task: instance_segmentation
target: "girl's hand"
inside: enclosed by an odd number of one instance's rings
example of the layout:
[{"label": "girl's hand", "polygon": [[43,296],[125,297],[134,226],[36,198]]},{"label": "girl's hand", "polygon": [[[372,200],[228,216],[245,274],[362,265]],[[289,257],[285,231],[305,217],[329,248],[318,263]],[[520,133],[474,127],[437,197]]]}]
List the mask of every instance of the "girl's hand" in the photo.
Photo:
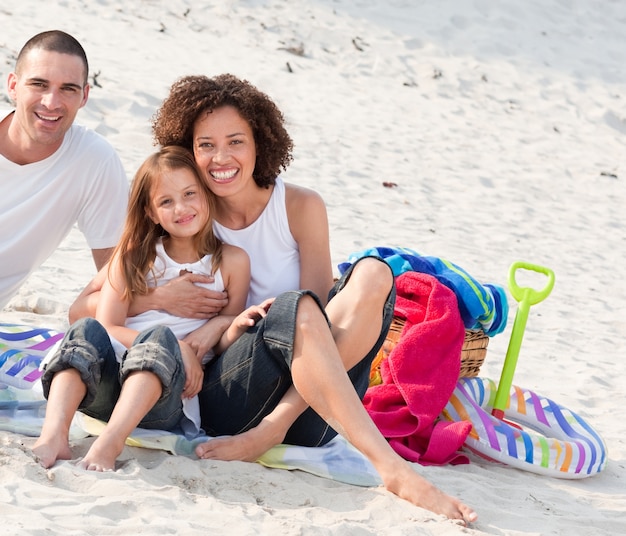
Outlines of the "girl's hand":
[{"label": "girl's hand", "polygon": [[274,298],[269,298],[258,305],[250,306],[233,320],[233,327],[240,330],[244,331],[249,327],[254,326],[260,319],[265,317],[270,307],[274,300]]},{"label": "girl's hand", "polygon": [[200,362],[191,346],[183,341],[179,341],[185,372],[185,382],[184,389],[182,394],[183,398],[191,398],[198,394],[202,387],[204,372]]},{"label": "girl's hand", "polygon": [[225,317],[220,315],[212,319],[196,330],[188,334],[183,340],[186,343],[191,347],[199,361],[219,342],[224,332],[228,327],[232,321],[232,317]]},{"label": "girl's hand", "polygon": [[219,343],[215,347],[215,351],[218,355],[222,353],[240,337],[247,329],[256,324],[260,319],[265,317],[275,298],[271,298],[264,301],[259,305],[253,306],[245,310],[232,320],[221,338]]}]

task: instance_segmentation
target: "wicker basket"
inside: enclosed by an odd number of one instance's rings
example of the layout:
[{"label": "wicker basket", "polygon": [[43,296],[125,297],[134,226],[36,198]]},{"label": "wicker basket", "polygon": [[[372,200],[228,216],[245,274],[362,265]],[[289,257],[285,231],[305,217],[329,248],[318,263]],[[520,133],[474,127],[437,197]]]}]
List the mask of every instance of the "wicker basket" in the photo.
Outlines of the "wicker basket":
[{"label": "wicker basket", "polygon": [[[477,376],[486,356],[487,348],[489,341],[489,337],[481,330],[466,330],[464,342],[461,353],[461,364],[459,377],[472,377]],[[382,379],[380,373],[380,366],[382,362],[394,348],[400,339],[401,334],[405,323],[404,319],[394,316],[393,320],[386,338],[382,346],[372,363],[370,378],[370,386],[382,383]]]}]

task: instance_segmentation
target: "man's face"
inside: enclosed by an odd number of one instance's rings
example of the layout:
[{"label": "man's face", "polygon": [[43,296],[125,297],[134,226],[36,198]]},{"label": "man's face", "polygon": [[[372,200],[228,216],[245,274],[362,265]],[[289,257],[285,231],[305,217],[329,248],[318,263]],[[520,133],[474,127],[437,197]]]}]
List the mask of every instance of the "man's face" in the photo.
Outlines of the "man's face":
[{"label": "man's face", "polygon": [[40,49],[33,49],[22,59],[17,73],[10,73],[8,81],[8,93],[17,106],[11,127],[11,136],[21,149],[30,151],[37,159],[47,157],[59,148],[66,133],[72,124],[79,109],[87,102],[89,87],[85,82],[85,72],[84,65],[79,57]]}]

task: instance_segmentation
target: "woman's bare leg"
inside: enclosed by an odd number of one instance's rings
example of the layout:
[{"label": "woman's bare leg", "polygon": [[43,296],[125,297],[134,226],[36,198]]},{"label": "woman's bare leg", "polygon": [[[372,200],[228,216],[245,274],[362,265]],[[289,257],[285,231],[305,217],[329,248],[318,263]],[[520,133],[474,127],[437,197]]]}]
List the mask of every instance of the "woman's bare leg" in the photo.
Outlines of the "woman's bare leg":
[{"label": "woman's bare leg", "polygon": [[414,471],[413,467],[392,449],[369,416],[349,379],[334,341],[321,318],[318,306],[308,295],[301,299],[297,314],[292,373],[294,385],[304,400],[325,420],[370,460],[380,475],[387,490],[414,504],[450,518],[472,523],[477,517],[473,510],[458,500],[443,493]]},{"label": "woman's bare leg", "polygon": [[94,442],[85,456],[78,465],[84,469],[96,471],[106,471],[114,469],[116,460],[123,450],[126,439],[143,418],[152,408],[159,399],[162,393],[162,386],[161,381],[153,372],[143,371],[138,371],[130,374],[125,380],[118,400],[111,416],[103,432]]},{"label": "woman's bare leg", "polygon": [[212,459],[226,461],[245,461],[254,462],[274,446],[283,442],[290,427],[308,406],[293,386],[291,386],[273,411],[268,415],[255,427],[247,431],[231,436],[224,436],[212,439],[198,445],[195,450],[196,455],[202,459]]},{"label": "woman's bare leg", "polygon": [[38,458],[40,464],[45,468],[49,468],[58,460],[71,459],[72,455],[69,444],[69,431],[73,417],[85,395],[87,390],[77,370],[69,368],[56,373],[51,383],[41,435],[34,444],[32,451]]},{"label": "woman's bare leg", "polygon": [[373,259],[362,259],[354,268],[346,284],[332,299],[326,306],[326,312],[331,323],[333,336],[337,350],[341,356],[347,371],[361,360],[371,349],[379,337],[383,319],[382,315],[384,305],[392,288],[393,280],[392,272],[386,263]]},{"label": "woman's bare leg", "polygon": [[[298,311],[292,370],[294,384],[300,396],[323,418],[366,456],[378,471],[387,490],[416,505],[451,518],[473,523],[477,517],[472,509],[458,500],[445,494],[414,471],[413,467],[393,450],[370,418],[345,371],[356,364],[370,351],[380,334],[383,306],[392,287],[392,274],[388,267],[375,259],[365,259],[356,266],[344,288],[325,307],[333,328],[331,333],[313,298],[306,296],[302,298]],[[222,459],[218,451],[223,450],[240,437],[224,438],[225,443],[209,447],[212,441],[198,447],[197,452],[200,457]],[[290,415],[280,427],[283,434],[286,423],[290,425],[305,406],[292,402]],[[271,413],[268,417],[275,422],[284,420]],[[261,426],[245,434],[260,433]]]}]

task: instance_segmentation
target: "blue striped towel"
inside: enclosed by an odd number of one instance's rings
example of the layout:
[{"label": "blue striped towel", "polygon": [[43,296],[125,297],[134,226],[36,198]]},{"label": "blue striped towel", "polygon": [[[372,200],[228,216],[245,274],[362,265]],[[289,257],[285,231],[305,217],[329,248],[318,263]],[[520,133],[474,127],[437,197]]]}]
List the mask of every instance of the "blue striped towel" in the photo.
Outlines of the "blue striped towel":
[{"label": "blue striped towel", "polygon": [[414,271],[428,274],[435,277],[443,284],[452,290],[456,295],[462,320],[467,329],[482,329],[489,337],[500,333],[505,330],[509,309],[505,290],[500,286],[492,284],[482,284],[477,281],[462,268],[444,259],[431,256],[424,256],[409,248],[374,247],[350,254],[348,261],[338,265],[339,272],[343,274],[351,264],[360,258],[367,256],[377,256],[385,260],[390,266],[395,277],[407,271]]}]

